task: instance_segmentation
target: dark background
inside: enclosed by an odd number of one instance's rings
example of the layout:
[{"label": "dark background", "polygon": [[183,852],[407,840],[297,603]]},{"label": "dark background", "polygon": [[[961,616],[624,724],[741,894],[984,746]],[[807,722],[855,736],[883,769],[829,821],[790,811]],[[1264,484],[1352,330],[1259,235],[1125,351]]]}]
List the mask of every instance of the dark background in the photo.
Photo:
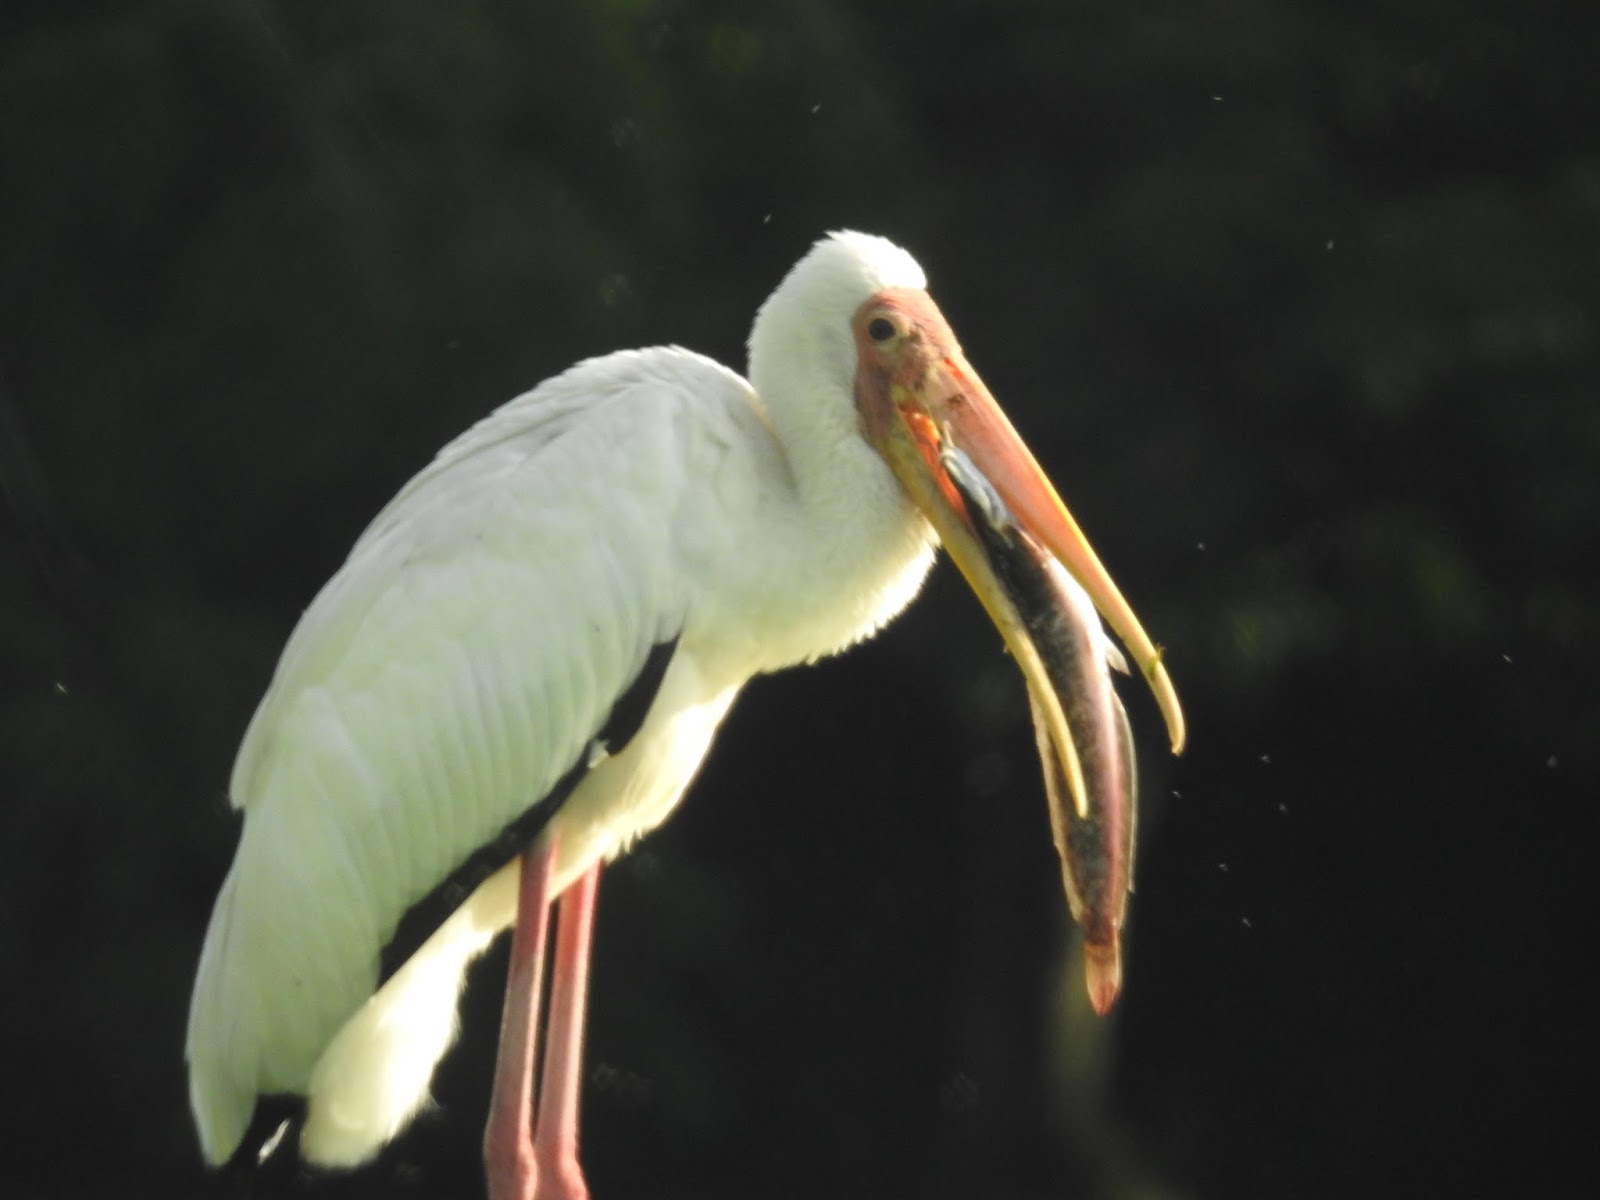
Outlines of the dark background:
[{"label": "dark background", "polygon": [[[1600,5],[1385,0],[822,3],[158,0],[115,4],[8,3],[0,17],[0,1055],[0,1190],[13,1197],[194,1196],[205,1186],[186,1111],[181,1053],[188,990],[205,921],[237,834],[223,795],[233,751],[291,625],[374,511],[439,445],[487,410],[582,355],[672,340],[738,365],[754,308],[819,233],[842,226],[884,232],[919,255],[943,308],[1167,653],[1191,722],[1191,751],[1170,760],[1152,702],[1125,688],[1144,760],[1143,833],[1125,995],[1108,1021],[1089,1014],[1051,849],[1021,682],[954,570],[942,565],[919,604],[880,640],[841,659],[752,684],[681,812],[603,882],[583,1155],[596,1197],[1296,1197],[1596,1194],[1595,959],[1600,538]],[[503,953],[473,975],[460,1045],[437,1080],[438,1107],[363,1174],[263,1185],[328,1196],[475,1196]]]}]

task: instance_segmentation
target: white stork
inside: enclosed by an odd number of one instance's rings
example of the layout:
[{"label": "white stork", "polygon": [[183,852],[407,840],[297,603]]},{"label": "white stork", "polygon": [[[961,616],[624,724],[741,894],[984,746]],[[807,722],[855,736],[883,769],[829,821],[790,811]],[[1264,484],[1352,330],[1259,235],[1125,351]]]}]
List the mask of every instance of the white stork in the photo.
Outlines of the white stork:
[{"label": "white stork", "polygon": [[[577,1161],[577,1097],[588,947],[598,869],[675,808],[738,691],[751,676],[831,655],[871,635],[912,600],[942,541],[982,599],[1026,676],[1053,800],[1065,788],[1078,812],[1131,818],[1131,768],[1104,778],[1091,743],[1122,716],[1107,688],[1080,684],[1051,663],[1091,645],[1101,676],[1109,643],[1057,561],[1084,587],[1153,686],[1177,751],[1183,722],[1162,660],[1043,474],[961,352],[911,255],[879,237],[840,232],[818,242],[759,310],[749,341],[749,379],[678,347],[621,352],[582,362],[502,407],[448,446],[383,509],[300,620],[244,737],[229,789],[244,818],[238,849],[211,916],[195,983],[187,1039],[191,1103],[205,1157],[213,1164],[265,1155],[258,1102],[272,1096],[303,1097],[299,1151],[312,1164],[347,1168],[368,1159],[415,1115],[452,1036],[463,970],[505,927],[516,925],[485,1157],[492,1197],[568,1200],[588,1194]],[[548,906],[561,897],[537,1119],[532,1088]],[[1077,857],[1097,855],[1096,833],[1070,847],[1057,811],[1057,840],[1072,887]],[[1103,954],[1089,989],[1102,1010],[1117,991]],[[1122,896],[1096,917],[1114,953]]]}]

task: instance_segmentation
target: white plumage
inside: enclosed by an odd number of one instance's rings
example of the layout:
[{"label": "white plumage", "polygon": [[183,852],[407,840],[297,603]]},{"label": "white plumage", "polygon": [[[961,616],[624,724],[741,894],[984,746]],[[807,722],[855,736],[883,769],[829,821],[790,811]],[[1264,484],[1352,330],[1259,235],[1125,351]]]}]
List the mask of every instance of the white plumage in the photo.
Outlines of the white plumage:
[{"label": "white plumage", "polygon": [[[380,956],[405,911],[580,763],[594,764],[552,819],[558,838],[557,888],[657,824],[679,800],[737,690],[751,675],[832,653],[873,632],[911,600],[931,564],[934,534],[877,452],[864,441],[851,387],[858,357],[849,316],[881,288],[923,288],[922,272],[905,252],[880,239],[845,233],[820,242],[762,309],[750,338],[752,385],[708,359],[675,347],[620,353],[582,363],[506,405],[450,445],[377,518],[298,624],[240,748],[229,792],[245,816],[241,841],[206,933],[186,1042],[193,1108],[206,1158],[221,1163],[239,1147],[260,1093],[309,1094],[301,1151],[311,1162],[349,1166],[370,1157],[423,1103],[433,1068],[451,1040],[462,970],[515,915],[515,860],[488,880],[375,995]],[[656,645],[677,639],[670,665],[642,726],[624,748],[593,745],[596,733]]]}]

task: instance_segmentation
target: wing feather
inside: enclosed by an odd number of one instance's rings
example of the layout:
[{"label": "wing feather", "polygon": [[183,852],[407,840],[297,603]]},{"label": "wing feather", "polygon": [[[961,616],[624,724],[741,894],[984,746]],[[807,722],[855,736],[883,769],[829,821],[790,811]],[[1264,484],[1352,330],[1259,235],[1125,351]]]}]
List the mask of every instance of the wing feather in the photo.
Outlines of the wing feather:
[{"label": "wing feather", "polygon": [[382,952],[405,911],[571,772],[658,642],[671,640],[684,624],[694,591],[676,554],[683,513],[701,511],[703,439],[726,443],[731,427],[753,428],[749,388],[730,372],[687,352],[659,350],[592,359],[500,409],[449,446],[382,511],[299,622],[242,743],[231,782],[232,801],[246,813],[240,844],[208,929],[190,1016],[191,1099],[208,1159],[226,1161],[244,1134],[258,1093],[302,1092],[330,1039],[374,991]]}]

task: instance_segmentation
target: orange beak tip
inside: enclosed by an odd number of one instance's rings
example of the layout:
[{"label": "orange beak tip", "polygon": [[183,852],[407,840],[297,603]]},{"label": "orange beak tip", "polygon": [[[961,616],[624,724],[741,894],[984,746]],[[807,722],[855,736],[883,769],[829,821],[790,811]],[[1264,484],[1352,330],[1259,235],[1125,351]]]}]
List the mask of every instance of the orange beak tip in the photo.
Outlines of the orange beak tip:
[{"label": "orange beak tip", "polygon": [[1186,727],[1175,689],[1165,665],[1165,648],[1159,644],[1154,644],[1151,654],[1142,665],[1142,671],[1148,684],[1155,695],[1168,727],[1171,748],[1174,755],[1181,755],[1186,743]]},{"label": "orange beak tip", "polygon": [[1109,946],[1090,943],[1085,944],[1085,975],[1086,989],[1092,1006],[1097,1015],[1105,1016],[1113,1006],[1120,992],[1121,978],[1120,947],[1114,942]]}]

